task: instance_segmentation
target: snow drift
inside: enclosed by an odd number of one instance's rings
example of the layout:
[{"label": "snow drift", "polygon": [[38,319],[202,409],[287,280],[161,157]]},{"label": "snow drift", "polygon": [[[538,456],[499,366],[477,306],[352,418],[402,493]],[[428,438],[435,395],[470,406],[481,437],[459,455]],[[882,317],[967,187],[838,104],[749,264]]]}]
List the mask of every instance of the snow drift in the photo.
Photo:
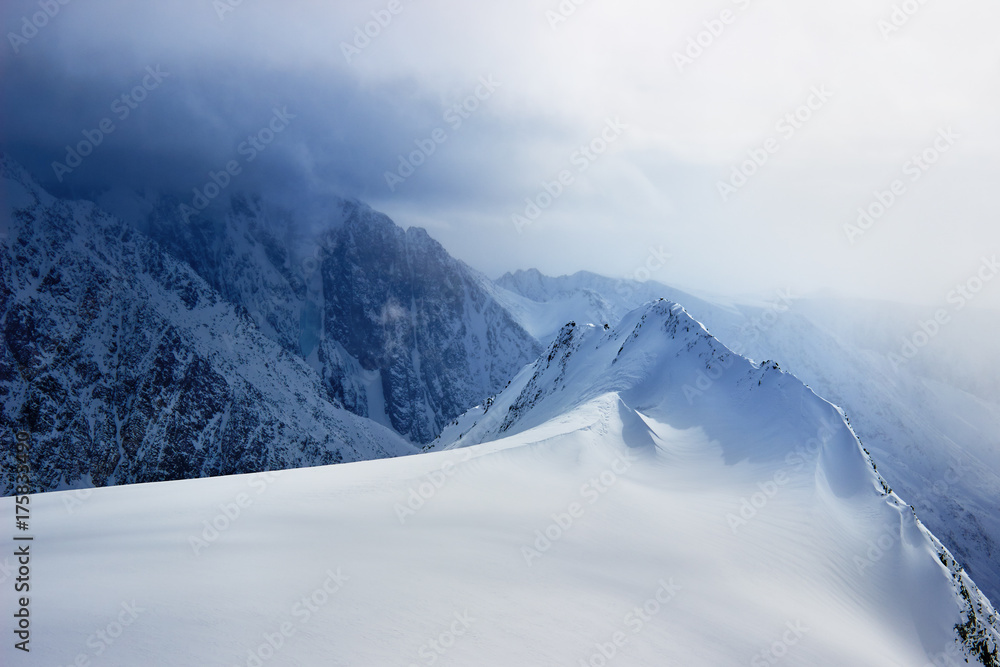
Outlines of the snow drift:
[{"label": "snow drift", "polygon": [[[906,504],[888,489],[840,411],[771,363],[756,365],[724,348],[678,306],[661,301],[629,314],[618,327],[566,326],[542,357],[515,377],[507,389],[453,423],[429,454],[256,476],[184,481],[95,490],[85,499],[64,491],[31,498],[36,544],[33,661],[70,665],[76,658],[142,665],[595,665],[897,665],[996,664],[997,618],[990,604]],[[694,408],[684,395],[687,374],[705,372]],[[2,648],[5,665],[17,659],[8,643]],[[9,517],[12,500],[0,502]]]}]

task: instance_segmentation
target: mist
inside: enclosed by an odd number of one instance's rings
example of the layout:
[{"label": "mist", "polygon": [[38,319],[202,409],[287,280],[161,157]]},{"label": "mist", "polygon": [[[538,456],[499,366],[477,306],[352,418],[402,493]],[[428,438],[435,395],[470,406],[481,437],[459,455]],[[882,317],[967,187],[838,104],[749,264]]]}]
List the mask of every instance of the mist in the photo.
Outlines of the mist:
[{"label": "mist", "polygon": [[[835,6],[802,6],[789,0],[703,3],[516,2],[474,5],[408,0],[329,4],[302,0],[273,4],[229,0],[51,2],[17,0],[3,4],[1,146],[47,188],[62,196],[85,197],[113,188],[168,190],[192,201],[231,166],[232,191],[270,192],[289,201],[333,195],[357,198],[390,215],[400,226],[423,226],[453,254],[491,276],[531,266],[551,275],[588,270],[619,278],[650,278],[703,294],[765,294],[778,289],[943,307],[954,290],[980,279],[972,308],[1000,307],[1000,281],[985,280],[981,268],[1000,250],[999,203],[991,193],[1000,173],[1000,135],[995,116],[1000,100],[1000,47],[992,32],[1000,6],[975,0],[946,4],[849,1]],[[653,272],[644,270],[652,253],[671,257]],[[276,113],[287,119],[279,133],[269,126]]]}]

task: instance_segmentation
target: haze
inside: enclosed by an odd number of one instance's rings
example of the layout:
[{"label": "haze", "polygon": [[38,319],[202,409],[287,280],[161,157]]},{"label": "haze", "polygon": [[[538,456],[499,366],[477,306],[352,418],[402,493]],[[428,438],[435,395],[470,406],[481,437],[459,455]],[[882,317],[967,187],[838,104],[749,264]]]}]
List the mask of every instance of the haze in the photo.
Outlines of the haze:
[{"label": "haze", "polygon": [[[287,127],[234,179],[239,189],[338,194],[362,199],[405,226],[422,225],[453,254],[490,275],[532,266],[553,275],[587,269],[615,277],[651,278],[696,291],[731,295],[784,288],[937,305],[959,284],[983,275],[983,261],[1000,251],[995,184],[1000,176],[1000,45],[995,36],[1000,6],[983,0],[802,4],[790,0],[651,3],[628,1],[466,3],[412,0],[343,3],[183,0],[138,3],[109,0],[45,2],[15,0],[0,8],[3,112],[0,145],[57,194],[87,196],[110,187],[172,189],[189,194],[237,155],[240,144],[266,127],[276,108],[293,115]],[[106,117],[115,124],[78,168],[62,174],[53,166]],[[143,100],[112,109],[158,65],[164,77],[147,83]],[[976,306],[1000,306],[1000,282],[984,280]],[[859,207],[870,213],[863,226],[858,226]],[[668,262],[648,262],[667,252]]]}]

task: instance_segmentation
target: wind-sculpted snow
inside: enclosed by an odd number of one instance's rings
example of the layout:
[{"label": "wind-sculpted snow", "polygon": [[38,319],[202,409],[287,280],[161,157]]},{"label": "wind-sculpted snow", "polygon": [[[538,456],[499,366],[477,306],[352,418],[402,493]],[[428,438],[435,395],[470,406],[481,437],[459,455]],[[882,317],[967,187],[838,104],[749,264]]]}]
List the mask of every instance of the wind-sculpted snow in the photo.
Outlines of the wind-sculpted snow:
[{"label": "wind-sculpted snow", "polygon": [[31,434],[32,490],[166,480],[287,468],[399,455],[414,450],[393,432],[346,412],[330,397],[313,368],[262,334],[248,317],[229,304],[186,265],[174,259],[145,236],[86,202],[57,201],[36,187],[18,167],[3,158],[7,238],[0,253],[0,459],[3,463],[0,490],[7,495],[13,491],[16,430]]},{"label": "wind-sculpted snow", "polygon": [[[660,301],[629,314],[618,327],[570,325],[560,331],[547,351],[495,397],[456,420],[429,454],[279,473],[101,489],[82,502],[65,492],[32,498],[39,578],[32,600],[39,661],[58,665],[95,657],[89,638],[128,603],[142,612],[100,656],[109,663],[150,665],[393,664],[644,666],[648,665],[860,667],[974,664],[997,667],[996,612],[946,550],[885,483],[839,411],[772,363],[756,365],[720,345],[678,306]],[[703,396],[712,407],[689,414],[683,388],[685,374],[695,368],[718,370]],[[14,651],[8,642],[0,650],[3,661]]]},{"label": "wind-sculpted snow", "polygon": [[[1000,596],[1000,411],[995,333],[1000,323],[996,313],[967,307],[946,326],[927,325],[935,309],[852,299],[808,298],[785,289],[763,298],[736,301],[701,298],[652,281],[616,280],[584,272],[556,278],[533,271],[517,271],[498,280],[498,296],[536,337],[549,342],[565,322],[611,324],[644,302],[663,297],[679,303],[721,341],[739,353],[756,360],[771,359],[845,410],[866,446],[885,467],[887,480],[918,509],[921,516],[968,570],[992,600]],[[684,402],[694,409],[704,400],[703,388],[714,382],[715,369],[693,368],[683,383],[688,385]],[[912,359],[902,358],[902,340],[924,340],[924,326],[938,335]]]},{"label": "wind-sculpted snow", "polygon": [[[905,589],[914,606],[928,603],[928,588],[948,587],[949,595],[936,598],[934,605],[949,607],[960,616],[951,639],[966,656],[994,666],[1000,634],[994,609],[946,549],[918,520],[914,511],[891,490],[841,411],[771,361],[755,364],[724,347],[679,305],[662,300],[628,314],[618,327],[566,324],[537,363],[524,370],[505,391],[451,424],[434,447],[452,450],[506,437],[549,438],[566,423],[565,415],[613,400],[624,444],[636,450],[656,449],[656,456],[680,464],[685,460],[672,449],[668,434],[696,434],[726,467],[753,468],[764,482],[726,517],[735,535],[753,522],[785,487],[803,486],[825,514],[845,531],[858,530],[857,522],[879,517],[884,531],[869,543],[870,549],[850,561],[858,575],[891,559],[917,592]],[[936,622],[917,616],[914,621],[927,636],[941,630]],[[699,389],[687,384],[687,379],[700,372],[713,380]],[[817,507],[802,506],[803,516],[816,513]],[[955,647],[940,647],[942,656]],[[698,401],[690,401],[692,391],[698,392]]]},{"label": "wind-sculpted snow", "polygon": [[[567,323],[537,362],[523,372],[502,395],[492,398],[489,412],[493,420],[481,420],[473,430],[456,438],[455,429],[477,412],[473,411],[444,433],[437,446],[464,445],[525,431],[611,391],[638,411],[681,428],[699,427],[721,447],[726,464],[780,460],[815,433],[814,423],[837,425],[826,444],[853,452],[857,443],[837,408],[815,395],[810,389],[771,362],[757,365],[727,349],[678,305],[662,300],[628,314],[616,328]],[[740,412],[746,423],[732,433],[723,428],[730,422],[717,417],[732,411],[734,405],[760,404],[761,409]],[[694,389],[685,383],[697,368],[710,373],[714,380],[705,390]],[[795,404],[796,410],[788,414],[771,409],[776,402]],[[687,399],[690,391],[699,391],[701,400],[692,406]],[[859,452],[857,459],[864,478],[868,468]],[[846,479],[839,479],[838,486],[846,485]]]}]

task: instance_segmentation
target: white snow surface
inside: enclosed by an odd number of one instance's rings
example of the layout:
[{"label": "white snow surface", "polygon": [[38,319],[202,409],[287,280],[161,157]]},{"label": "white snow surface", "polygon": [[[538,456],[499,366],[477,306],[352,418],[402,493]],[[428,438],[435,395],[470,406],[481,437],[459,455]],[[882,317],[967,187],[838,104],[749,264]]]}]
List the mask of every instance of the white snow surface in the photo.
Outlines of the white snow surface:
[{"label": "white snow surface", "polygon": [[[950,319],[912,359],[902,358],[902,339],[920,339],[923,323],[933,318],[936,308],[864,300],[803,296],[790,289],[763,296],[727,300],[712,296],[701,297],[652,281],[616,280],[585,272],[553,278],[533,270],[508,274],[497,281],[497,291],[539,339],[548,341],[567,321],[598,324],[617,322],[625,313],[650,300],[663,297],[683,305],[712,335],[735,351],[757,361],[770,359],[842,408],[893,489],[915,507],[928,526],[952,551],[993,601],[1000,597],[1000,360],[996,332],[1000,326],[1000,313],[972,306],[959,310],[944,301]],[[711,379],[704,369],[693,367],[684,383],[696,389]],[[700,393],[687,393],[686,402],[699,403]]]},{"label": "white snow surface", "polygon": [[[744,665],[915,666],[961,662],[954,626],[968,621],[962,590],[984,619],[993,609],[906,504],[887,490],[839,410],[772,364],[757,366],[727,350],[676,305],[663,301],[628,315],[618,327],[570,326],[559,332],[548,352],[491,402],[458,419],[429,454],[275,473],[44,494],[32,497],[32,648],[30,662],[13,650],[7,614],[0,663],[67,666],[82,656],[96,665],[617,665]],[[682,395],[684,379],[695,367],[720,369],[719,377],[692,409]],[[3,521],[13,522],[13,498],[2,498]],[[996,629],[983,625],[980,631],[996,646]]]}]

